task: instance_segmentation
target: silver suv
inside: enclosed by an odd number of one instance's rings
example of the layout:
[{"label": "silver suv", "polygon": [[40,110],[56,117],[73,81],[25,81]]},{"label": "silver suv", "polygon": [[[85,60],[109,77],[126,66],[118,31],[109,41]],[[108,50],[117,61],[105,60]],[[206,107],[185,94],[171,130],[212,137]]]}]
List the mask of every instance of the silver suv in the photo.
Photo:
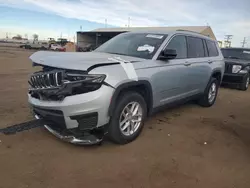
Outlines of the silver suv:
[{"label": "silver suv", "polygon": [[142,130],[145,118],[161,107],[189,100],[197,100],[201,106],[209,107],[214,104],[224,71],[224,59],[216,41],[196,33],[184,31],[173,31],[171,32],[130,32],[121,34],[113,38],[92,52],[78,53],[36,52],[30,58],[35,66],[41,66],[41,71],[33,73],[29,81],[30,86],[28,97],[36,118],[44,120],[45,128],[59,138],[74,144],[91,144],[100,143],[106,134],[114,143],[125,144],[136,139]]}]

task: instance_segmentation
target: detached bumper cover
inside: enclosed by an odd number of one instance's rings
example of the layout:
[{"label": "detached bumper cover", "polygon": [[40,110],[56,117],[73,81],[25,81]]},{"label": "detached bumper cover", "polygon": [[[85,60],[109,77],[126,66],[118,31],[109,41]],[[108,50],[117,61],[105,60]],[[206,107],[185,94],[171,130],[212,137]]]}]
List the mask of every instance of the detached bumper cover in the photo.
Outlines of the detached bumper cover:
[{"label": "detached bumper cover", "polygon": [[101,143],[103,139],[100,139],[92,135],[90,135],[88,139],[88,137],[78,138],[74,137],[76,136],[68,135],[63,135],[58,132],[54,130],[49,126],[48,125],[44,125],[45,128],[51,133],[58,138],[62,140],[73,144],[80,145],[92,145],[96,144]]},{"label": "detached bumper cover", "polygon": [[[99,137],[101,136],[98,137],[92,134],[88,134],[83,136],[84,135],[78,136],[76,136],[70,133],[71,132],[63,131],[59,131],[59,129],[54,129],[56,128],[52,125],[50,125],[45,121],[44,120],[43,126],[51,133],[56,137],[66,142],[67,142],[78,145],[93,145],[101,143],[103,139],[103,136]],[[36,115],[35,116],[36,119],[40,119],[40,117]]]}]

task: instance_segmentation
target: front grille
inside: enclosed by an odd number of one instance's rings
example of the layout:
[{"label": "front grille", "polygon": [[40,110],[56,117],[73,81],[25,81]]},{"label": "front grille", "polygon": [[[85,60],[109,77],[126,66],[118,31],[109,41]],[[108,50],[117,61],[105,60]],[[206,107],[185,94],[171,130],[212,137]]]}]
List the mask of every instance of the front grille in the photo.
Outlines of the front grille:
[{"label": "front grille", "polygon": [[226,63],[225,66],[225,73],[232,73],[232,66],[234,65]]},{"label": "front grille", "polygon": [[31,90],[48,89],[52,89],[59,88],[63,83],[63,75],[64,75],[63,71],[52,71],[50,72],[38,72],[33,74],[30,78],[29,83],[31,87],[30,91]]}]

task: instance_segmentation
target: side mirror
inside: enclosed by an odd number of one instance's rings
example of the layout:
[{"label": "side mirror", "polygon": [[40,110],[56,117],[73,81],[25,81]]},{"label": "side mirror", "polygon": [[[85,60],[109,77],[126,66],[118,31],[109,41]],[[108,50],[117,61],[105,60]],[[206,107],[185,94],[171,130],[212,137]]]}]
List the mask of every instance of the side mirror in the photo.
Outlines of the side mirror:
[{"label": "side mirror", "polygon": [[177,54],[176,50],[172,49],[164,49],[166,50],[162,51],[159,57],[160,60],[168,60],[175,59],[177,55]]}]

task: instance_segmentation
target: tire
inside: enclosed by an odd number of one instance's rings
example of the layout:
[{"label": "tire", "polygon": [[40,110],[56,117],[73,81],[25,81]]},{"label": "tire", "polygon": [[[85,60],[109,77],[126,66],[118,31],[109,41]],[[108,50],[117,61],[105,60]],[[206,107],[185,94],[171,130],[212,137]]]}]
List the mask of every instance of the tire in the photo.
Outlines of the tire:
[{"label": "tire", "polygon": [[240,85],[239,89],[243,91],[246,91],[248,89],[249,83],[249,78],[250,80],[249,75],[249,73],[248,73],[244,76],[243,81]]},{"label": "tire", "polygon": [[[200,98],[198,102],[199,104],[200,105],[204,107],[211,107],[215,102],[217,97],[219,85],[219,81],[215,78],[212,77],[209,82],[202,97]],[[212,89],[212,86],[215,89],[215,90]],[[212,90],[214,91],[210,91]],[[213,98],[212,96],[213,94]],[[211,92],[213,93],[210,93]]]},{"label": "tire", "polygon": [[[147,107],[144,99],[139,93],[131,91],[132,92],[127,92],[122,94],[117,100],[116,108],[115,108],[110,121],[108,129],[108,136],[110,140],[117,144],[126,144],[133,141],[134,140],[139,136],[143,128],[147,112]],[[137,103],[139,106],[137,112],[142,115],[140,116],[141,115],[136,116],[135,115],[133,120],[133,116],[131,117],[132,114],[126,109],[132,108],[133,104],[135,104],[134,111],[137,107]],[[139,123],[134,122],[131,124],[131,121],[136,121],[136,119],[141,122]],[[125,120],[125,114],[126,114],[128,121]],[[127,127],[123,132],[121,128],[124,128]],[[122,125],[124,126],[120,126],[120,122]],[[131,130],[135,129],[135,130],[131,132]],[[122,122],[127,122],[123,124],[122,123]],[[136,125],[134,127],[131,125]]]}]

